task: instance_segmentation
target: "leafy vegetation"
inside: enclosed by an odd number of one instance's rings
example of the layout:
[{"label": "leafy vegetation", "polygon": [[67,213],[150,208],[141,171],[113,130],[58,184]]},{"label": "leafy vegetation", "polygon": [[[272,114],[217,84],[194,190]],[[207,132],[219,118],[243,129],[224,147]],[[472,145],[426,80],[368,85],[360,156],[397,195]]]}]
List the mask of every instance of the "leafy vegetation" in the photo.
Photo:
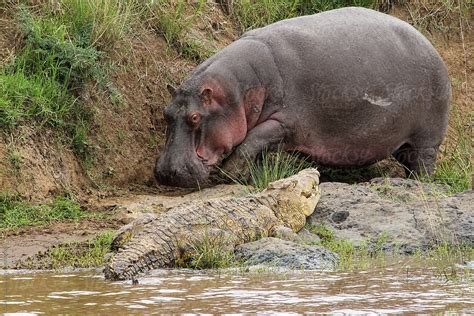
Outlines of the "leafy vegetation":
[{"label": "leafy vegetation", "polygon": [[65,197],[56,197],[50,204],[34,205],[17,196],[14,196],[2,194],[0,197],[0,230],[5,229],[9,229],[24,226],[38,225],[47,224],[56,221],[71,221],[93,216],[97,216],[95,214],[84,211],[77,202]]},{"label": "leafy vegetation", "polygon": [[17,267],[29,269],[58,269],[67,267],[80,268],[101,267],[107,262],[106,255],[107,253],[111,252],[111,245],[114,235],[114,231],[106,231],[99,234],[89,241],[81,243],[79,242],[73,242],[61,244],[60,245],[49,248],[46,252],[37,254],[36,256],[19,263]]},{"label": "leafy vegetation", "polygon": [[50,2],[34,14],[26,6],[19,6],[17,20],[24,36],[23,47],[18,52],[12,62],[0,69],[0,126],[13,133],[16,127],[34,122],[33,126],[54,128],[59,131],[59,138],[66,141],[77,156],[81,158],[86,169],[93,164],[94,147],[87,139],[94,113],[75,98],[87,83],[96,82],[101,89],[110,91],[115,100],[118,94],[107,78],[111,65],[106,59],[106,50],[112,50],[117,42],[121,40],[137,18],[134,14],[138,14],[143,8],[138,1],[90,0],[63,0],[56,2]]}]

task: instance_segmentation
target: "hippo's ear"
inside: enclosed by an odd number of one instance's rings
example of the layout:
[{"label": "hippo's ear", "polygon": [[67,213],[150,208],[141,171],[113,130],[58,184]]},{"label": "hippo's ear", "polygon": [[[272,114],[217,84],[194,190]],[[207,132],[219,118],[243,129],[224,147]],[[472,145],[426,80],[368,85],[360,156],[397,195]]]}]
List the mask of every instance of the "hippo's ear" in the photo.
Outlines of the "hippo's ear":
[{"label": "hippo's ear", "polygon": [[213,93],[213,91],[209,88],[205,88],[201,93],[200,98],[201,96],[201,99],[205,105],[210,105],[212,101]]},{"label": "hippo's ear", "polygon": [[176,88],[173,86],[169,84],[167,84],[167,89],[172,96],[175,96],[176,92]]}]

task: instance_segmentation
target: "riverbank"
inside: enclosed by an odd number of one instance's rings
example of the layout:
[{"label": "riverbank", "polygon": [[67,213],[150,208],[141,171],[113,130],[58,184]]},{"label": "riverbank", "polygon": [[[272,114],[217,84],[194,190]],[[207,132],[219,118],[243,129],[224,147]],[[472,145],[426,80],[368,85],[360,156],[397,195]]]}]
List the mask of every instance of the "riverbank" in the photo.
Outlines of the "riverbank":
[{"label": "riverbank", "polygon": [[[193,268],[202,269],[235,266],[243,267],[254,264],[269,268],[276,267],[291,269],[320,269],[325,266],[336,271],[353,271],[390,266],[389,262],[404,260],[418,267],[438,267],[440,276],[458,266],[474,260],[474,212],[471,207],[474,197],[472,190],[452,196],[448,195],[447,187],[408,179],[394,178],[379,178],[368,182],[350,185],[345,183],[329,182],[320,184],[322,195],[313,214],[307,220],[307,225],[295,238],[291,235],[279,236],[287,240],[284,245],[276,240],[255,242],[255,246],[246,245],[229,254],[223,244],[209,240],[207,245],[195,245],[195,258],[188,258],[187,262],[194,262]],[[103,200],[104,209],[114,209],[111,216],[72,222],[9,230],[0,241],[5,257],[2,268],[51,269],[100,267],[107,262],[112,254],[111,246],[114,236],[121,226],[150,215],[158,216],[175,206],[190,201],[227,198],[246,195],[249,189],[240,185],[222,185],[179,196],[142,195],[122,199],[121,204],[109,205]],[[337,259],[330,254],[321,259],[321,251],[318,247],[325,248],[334,254]],[[176,263],[181,267],[187,267],[182,263]]]}]

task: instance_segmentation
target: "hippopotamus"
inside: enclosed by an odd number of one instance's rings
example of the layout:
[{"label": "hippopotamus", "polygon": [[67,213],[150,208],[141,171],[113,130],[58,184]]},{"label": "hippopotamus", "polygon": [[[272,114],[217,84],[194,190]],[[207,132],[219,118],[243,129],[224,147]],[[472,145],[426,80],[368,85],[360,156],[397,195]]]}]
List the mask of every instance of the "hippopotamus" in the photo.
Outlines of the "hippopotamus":
[{"label": "hippopotamus", "polygon": [[258,157],[262,150],[275,150],[296,151],[308,156],[320,164],[332,166],[361,166],[370,164],[393,155],[411,174],[433,173],[438,150],[447,128],[451,91],[447,69],[439,54],[426,38],[409,24],[396,18],[370,9],[349,7],[285,20],[250,31],[199,65],[177,89],[167,85],[172,97],[171,103],[164,109],[164,117],[167,123],[167,136],[165,146],[156,164],[155,175],[161,184],[185,187],[202,186],[209,182],[210,172],[217,165],[225,171],[236,174],[246,169],[246,163]]}]

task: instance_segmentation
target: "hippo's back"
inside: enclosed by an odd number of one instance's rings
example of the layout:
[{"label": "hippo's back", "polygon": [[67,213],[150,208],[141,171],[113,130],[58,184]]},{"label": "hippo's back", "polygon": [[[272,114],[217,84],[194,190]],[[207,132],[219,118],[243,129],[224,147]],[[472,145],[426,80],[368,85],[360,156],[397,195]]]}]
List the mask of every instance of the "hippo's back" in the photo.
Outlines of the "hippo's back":
[{"label": "hippo's back", "polygon": [[[404,56],[415,54],[429,54],[422,57],[440,58],[435,49],[425,37],[409,24],[397,18],[369,9],[357,7],[348,7],[305,16],[285,20],[245,33],[243,37],[251,37],[260,39],[274,49],[276,56],[287,53],[286,49],[292,49],[300,52],[325,51],[327,55],[334,53],[340,54],[342,49],[360,57],[367,51],[372,52],[367,57],[374,57],[374,48],[377,48],[377,52],[381,55],[391,49],[395,49],[396,53]],[[378,44],[381,46],[373,47],[372,44]],[[303,49],[310,46],[309,50]]]},{"label": "hippo's back", "polygon": [[[341,81],[340,74],[345,78],[361,80],[364,75],[371,77],[377,72],[385,79],[384,73],[396,78],[420,71],[427,73],[428,68],[440,71],[442,75],[447,75],[447,70],[439,55],[431,44],[425,37],[409,24],[397,18],[369,9],[354,7],[349,7],[307,16],[299,17],[281,21],[246,33],[243,38],[252,38],[266,43],[273,53],[276,62],[283,74],[305,74],[322,75],[324,80],[332,78],[337,81]],[[324,76],[329,72],[331,76]]]}]

